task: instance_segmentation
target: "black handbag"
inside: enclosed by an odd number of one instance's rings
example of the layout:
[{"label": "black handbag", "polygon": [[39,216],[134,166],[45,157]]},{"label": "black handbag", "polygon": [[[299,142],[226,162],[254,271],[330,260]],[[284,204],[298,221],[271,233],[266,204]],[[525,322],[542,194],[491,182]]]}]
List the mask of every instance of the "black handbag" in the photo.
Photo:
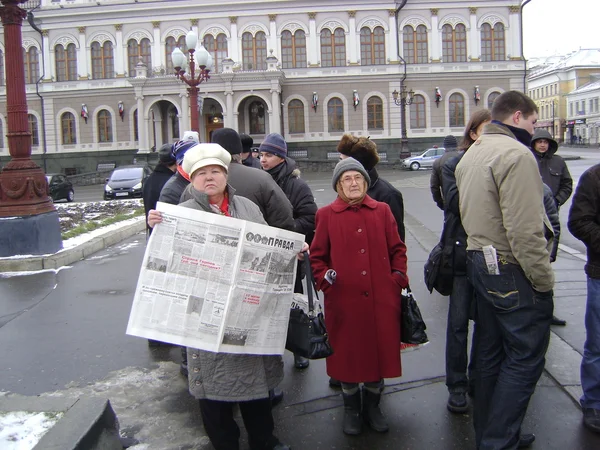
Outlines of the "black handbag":
[{"label": "black handbag", "polygon": [[290,311],[286,345],[286,349],[296,354],[309,359],[318,359],[325,358],[332,355],[333,351],[330,345],[328,336],[322,311],[315,311],[314,300],[313,295],[316,296],[316,289],[308,254],[306,251],[304,254],[304,267],[307,283],[308,313],[299,307],[293,307]]},{"label": "black handbag", "polygon": [[451,294],[452,290],[454,274],[451,261],[451,257],[444,247],[444,243],[443,239],[432,249],[424,266],[424,281],[430,293],[435,289],[441,294],[446,296]]},{"label": "black handbag", "polygon": [[409,286],[407,287],[405,295],[403,292],[401,299],[401,342],[406,344],[421,345],[425,344],[429,342],[426,332],[426,326],[416,301],[413,296]]}]

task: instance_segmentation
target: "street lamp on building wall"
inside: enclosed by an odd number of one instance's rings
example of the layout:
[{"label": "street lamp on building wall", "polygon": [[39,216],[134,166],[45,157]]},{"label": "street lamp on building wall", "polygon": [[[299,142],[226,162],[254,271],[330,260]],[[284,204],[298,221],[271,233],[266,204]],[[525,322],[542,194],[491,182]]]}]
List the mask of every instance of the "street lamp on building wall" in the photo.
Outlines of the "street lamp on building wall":
[{"label": "street lamp on building wall", "polygon": [[[198,86],[203,82],[207,81],[210,77],[209,73],[212,68],[212,57],[206,49],[201,45],[197,50],[198,36],[191,30],[186,34],[187,57],[178,47],[173,51],[171,55],[176,77],[188,85],[188,91],[190,99],[191,121],[191,130],[199,133],[199,117],[198,96],[199,90]],[[186,64],[189,68],[189,74],[186,74]]]},{"label": "street lamp on building wall", "polygon": [[404,157],[404,153],[408,148],[407,127],[406,120],[406,106],[411,104],[413,100],[414,95],[414,91],[410,88],[409,92],[404,84],[404,78],[401,79],[400,92],[396,90],[392,91],[392,96],[395,104],[401,107],[401,147],[400,158]]}]

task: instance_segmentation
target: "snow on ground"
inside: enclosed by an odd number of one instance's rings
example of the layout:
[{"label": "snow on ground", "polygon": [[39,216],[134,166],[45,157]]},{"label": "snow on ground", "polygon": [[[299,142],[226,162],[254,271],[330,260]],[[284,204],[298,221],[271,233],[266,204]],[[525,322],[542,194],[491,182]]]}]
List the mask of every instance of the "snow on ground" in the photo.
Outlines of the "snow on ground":
[{"label": "snow on ground", "polygon": [[18,411],[18,412],[0,413],[0,448],[3,450],[32,450],[46,432],[55,425],[64,414],[63,412],[55,413],[33,412]]}]

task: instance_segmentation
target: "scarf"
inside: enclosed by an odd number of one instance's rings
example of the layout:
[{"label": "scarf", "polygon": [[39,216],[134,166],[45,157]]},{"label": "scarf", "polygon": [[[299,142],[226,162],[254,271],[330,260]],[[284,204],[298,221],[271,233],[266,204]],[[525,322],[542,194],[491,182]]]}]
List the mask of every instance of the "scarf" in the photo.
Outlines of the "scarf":
[{"label": "scarf", "polygon": [[218,214],[223,215],[230,217],[231,216],[229,212],[229,203],[228,194],[229,193],[225,192],[223,201],[222,202],[220,207],[216,204],[209,201],[210,206],[212,211]]},{"label": "scarf", "polygon": [[518,141],[527,147],[531,147],[531,143],[532,135],[527,131],[523,129],[511,126],[504,123],[496,120],[492,120],[492,124],[493,123],[497,125],[503,126],[507,128],[512,132],[516,139]]}]

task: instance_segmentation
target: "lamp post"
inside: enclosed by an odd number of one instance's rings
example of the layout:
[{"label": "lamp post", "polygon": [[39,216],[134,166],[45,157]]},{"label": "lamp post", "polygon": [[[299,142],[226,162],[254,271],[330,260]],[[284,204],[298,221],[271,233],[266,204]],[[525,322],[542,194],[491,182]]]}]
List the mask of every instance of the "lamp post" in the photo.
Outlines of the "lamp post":
[{"label": "lamp post", "polygon": [[411,88],[408,92],[404,83],[404,77],[401,81],[400,92],[396,90],[392,91],[392,96],[395,104],[401,107],[401,145],[400,158],[404,157],[405,151],[408,147],[407,129],[406,118],[406,106],[411,104],[414,96],[414,92]]},{"label": "lamp post", "polygon": [[[188,57],[177,47],[171,55],[176,77],[188,85],[188,91],[190,99],[191,121],[191,130],[199,133],[199,119],[198,96],[199,90],[198,86],[203,82],[207,81],[210,77],[209,73],[212,67],[212,57],[206,49],[201,45],[199,49],[195,49],[198,43],[198,36],[191,29],[186,36],[186,42]],[[186,70],[185,65],[189,66],[189,74],[186,75]]]}]

